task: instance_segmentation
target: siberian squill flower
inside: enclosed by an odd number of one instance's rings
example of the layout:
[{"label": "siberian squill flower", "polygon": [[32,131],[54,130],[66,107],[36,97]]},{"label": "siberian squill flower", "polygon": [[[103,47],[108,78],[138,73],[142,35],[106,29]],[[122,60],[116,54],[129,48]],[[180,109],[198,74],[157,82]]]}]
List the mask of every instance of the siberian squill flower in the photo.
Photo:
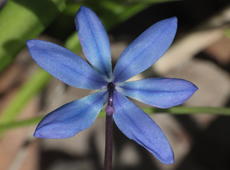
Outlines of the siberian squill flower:
[{"label": "siberian squill flower", "polygon": [[102,108],[106,104],[106,110],[107,114],[111,114],[115,123],[124,135],[133,140],[146,149],[163,163],[170,164],[174,162],[173,152],[169,143],[163,132],[155,122],[143,111],[129,99],[129,97],[136,100],[155,107],[162,108],[167,108],[181,104],[187,100],[197,89],[195,85],[188,81],[180,79],[166,78],[147,78],[142,80],[132,81],[125,81],[137,74],[142,72],[148,68],[159,59],[170,46],[174,38],[177,27],[177,18],[174,17],[163,20],[151,26],[136,39],[123,51],[113,70],[112,68],[110,46],[108,37],[102,24],[96,14],[87,7],[81,7],[75,18],[75,22],[78,35],[84,54],[88,62],[66,49],[53,43],[40,40],[28,40],[27,45],[30,53],[34,60],[44,69],[58,79],[71,86],[84,89],[97,90],[96,92],[78,100],[73,101],[62,106],[53,111],[43,118],[35,130],[34,136],[40,138],[64,138],[71,137],[92,125]]}]

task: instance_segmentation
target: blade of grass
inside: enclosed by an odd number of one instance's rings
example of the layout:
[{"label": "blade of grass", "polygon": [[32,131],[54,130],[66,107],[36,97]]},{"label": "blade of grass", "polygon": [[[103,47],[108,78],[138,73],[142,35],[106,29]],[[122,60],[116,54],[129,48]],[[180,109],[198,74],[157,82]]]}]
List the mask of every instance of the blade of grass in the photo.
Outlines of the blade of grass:
[{"label": "blade of grass", "polygon": [[37,116],[39,117],[35,117],[27,119],[15,121],[10,122],[6,123],[0,123],[0,134],[6,130],[11,129],[22,127],[33,125],[38,123],[42,118],[42,116]]},{"label": "blade of grass", "polygon": [[224,30],[224,33],[226,37],[230,38],[230,28],[228,28]]},{"label": "blade of grass", "polygon": [[[165,109],[149,108],[142,108],[146,113],[151,115],[152,114],[162,113],[166,113],[178,115],[195,114],[201,114],[199,113],[208,114],[223,115],[230,116],[230,108],[220,107],[191,107],[177,106],[179,107],[174,107],[169,109]],[[36,124],[42,119],[42,116],[39,116],[31,118],[22,120],[14,121],[6,123],[0,123],[0,132],[5,130],[22,127],[29,126]],[[103,111],[101,111],[99,115],[99,117],[103,117],[105,116],[105,112]]]},{"label": "blade of grass", "polygon": [[[180,106],[176,106],[178,107],[174,107],[167,109],[162,109],[150,107],[141,108],[143,109],[145,113],[149,114],[162,113],[166,113],[179,115],[194,114],[206,114],[223,115],[230,116],[230,108],[222,107],[192,107]],[[106,112],[102,111],[99,116],[102,117],[104,117]]]}]

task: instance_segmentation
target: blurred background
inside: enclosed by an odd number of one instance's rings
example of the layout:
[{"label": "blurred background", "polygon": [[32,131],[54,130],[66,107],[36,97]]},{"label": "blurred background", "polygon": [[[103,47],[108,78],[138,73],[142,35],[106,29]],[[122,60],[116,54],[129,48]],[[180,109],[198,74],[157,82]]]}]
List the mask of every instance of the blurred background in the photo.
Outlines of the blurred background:
[{"label": "blurred background", "polygon": [[[35,139],[32,135],[36,125],[43,115],[68,102],[86,95],[91,91],[72,88],[53,78],[47,73],[39,68],[31,58],[25,46],[26,39],[41,39],[50,41],[60,44],[82,56],[80,45],[75,32],[74,17],[80,5],[88,6],[96,12],[103,22],[109,34],[112,49],[113,61],[116,61],[123,49],[142,32],[155,22],[168,17],[177,16],[179,22],[178,31],[174,43],[165,55],[151,68],[133,79],[139,79],[145,77],[175,77],[185,79],[195,83],[200,89],[184,106],[198,106],[229,107],[230,103],[230,0],[224,0],[96,0],[0,0],[0,170],[99,170],[103,169],[105,118],[100,116],[92,127],[69,139],[57,140],[43,140]],[[114,132],[114,170],[230,170],[230,117],[221,110],[211,111],[207,113],[199,112],[193,114],[183,113],[164,113],[151,115],[164,131],[172,144],[175,154],[176,163],[172,165],[162,165],[144,149],[128,139],[115,127]]]}]

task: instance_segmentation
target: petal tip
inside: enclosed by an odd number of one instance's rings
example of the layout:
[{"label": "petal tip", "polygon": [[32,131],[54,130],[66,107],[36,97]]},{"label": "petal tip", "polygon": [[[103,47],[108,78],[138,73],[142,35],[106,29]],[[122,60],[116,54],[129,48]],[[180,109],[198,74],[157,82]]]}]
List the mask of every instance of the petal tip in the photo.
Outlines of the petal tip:
[{"label": "petal tip", "polygon": [[188,97],[190,97],[199,89],[194,83],[190,82],[189,81],[190,85],[189,89],[191,93],[192,94]]},{"label": "petal tip", "polygon": [[80,6],[79,11],[79,12],[83,10],[89,10],[89,8],[85,6]]},{"label": "petal tip", "polygon": [[89,12],[90,10],[88,7],[84,6],[80,6],[79,10],[77,11],[77,15],[75,16],[79,16],[79,14],[81,14],[85,12]]},{"label": "petal tip", "polygon": [[179,19],[175,16],[171,17],[164,19],[158,22],[164,21],[163,22],[171,23],[176,24],[177,24],[178,20]]},{"label": "petal tip", "polygon": [[165,22],[165,23],[168,27],[170,25],[171,30],[175,30],[175,34],[174,32],[175,35],[177,29],[178,19],[176,16],[168,18],[162,21]]},{"label": "petal tip", "polygon": [[175,16],[170,18],[168,18],[172,20],[172,22],[177,23],[178,22],[178,18]]},{"label": "petal tip", "polygon": [[175,162],[174,157],[166,160],[163,160],[161,161],[162,163],[168,165],[176,163]]},{"label": "petal tip", "polygon": [[170,22],[172,24],[177,25],[178,21],[178,18],[175,16],[165,19],[165,21]]},{"label": "petal tip", "polygon": [[33,136],[37,138],[46,138],[46,137],[42,135],[42,132],[41,134],[38,127],[37,127],[34,132]]},{"label": "petal tip", "polygon": [[175,16],[170,18],[169,19],[172,25],[175,29],[175,32],[177,30],[178,20],[179,19]]},{"label": "petal tip", "polygon": [[193,85],[193,91],[195,92],[200,89],[194,84]]},{"label": "petal tip", "polygon": [[175,163],[174,154],[174,153],[171,147],[170,147],[168,151],[165,152],[169,154],[164,154],[166,153],[159,155],[155,155],[156,157],[161,163],[169,165]]},{"label": "petal tip", "polygon": [[81,14],[86,12],[87,14],[90,10],[88,7],[84,6],[80,6],[79,10],[77,11],[75,19],[75,25],[77,33],[79,30],[79,17],[82,17],[80,16],[85,14]]},{"label": "petal tip", "polygon": [[52,133],[49,132],[49,131],[43,123],[44,118],[37,126],[34,132],[33,136],[37,138],[52,138]]},{"label": "petal tip", "polygon": [[56,129],[54,127],[53,131],[52,128],[48,126],[44,126],[42,127],[37,127],[33,135],[33,136],[37,138],[52,139],[61,139],[73,137],[76,134],[74,133],[68,133],[66,130],[65,133],[60,130],[59,131]]},{"label": "petal tip", "polygon": [[41,138],[52,139],[57,138],[53,136],[55,136],[49,125],[47,126],[44,124],[43,123],[44,118],[38,125],[35,130],[33,136],[37,138]]}]

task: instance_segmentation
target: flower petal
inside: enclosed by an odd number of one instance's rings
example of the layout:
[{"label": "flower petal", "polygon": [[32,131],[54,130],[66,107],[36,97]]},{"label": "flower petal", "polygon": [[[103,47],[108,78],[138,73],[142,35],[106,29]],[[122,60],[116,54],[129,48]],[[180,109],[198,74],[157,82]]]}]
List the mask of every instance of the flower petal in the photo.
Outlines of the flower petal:
[{"label": "flower petal", "polygon": [[194,92],[198,89],[194,84],[188,81],[180,79],[166,78],[148,78],[150,79],[146,79],[135,81],[122,83],[118,88],[119,91],[123,94],[130,97],[142,102],[156,107],[163,108],[168,108],[174,106],[179,105],[183,103],[189,98],[191,97]]},{"label": "flower petal", "polygon": [[173,18],[169,18],[161,21],[153,25],[144,32],[127,47],[122,53],[115,67],[114,72],[114,78],[115,78],[114,82],[121,82],[126,80],[139,73],[140,73],[145,70],[158,60],[165,52],[169,47],[174,39],[177,27],[177,19],[178,18],[174,17]]},{"label": "flower petal", "polygon": [[115,122],[119,129],[129,138],[135,141],[146,149],[151,153],[158,159],[163,163],[168,164],[170,164],[174,162],[174,157],[173,152],[169,143],[167,139],[160,128],[159,127],[152,119],[133,103],[131,102],[125,97],[117,92],[115,92],[114,95],[114,102],[115,112],[113,116]]},{"label": "flower petal", "polygon": [[97,89],[101,88],[106,85],[106,83],[102,76],[97,72],[90,67],[91,66],[81,58],[70,51],[56,44],[40,40],[30,40],[26,42],[30,53],[33,58],[37,63],[39,65],[45,70],[54,76],[58,79],[64,82],[69,85],[79,88],[90,89]]},{"label": "flower petal", "polygon": [[34,136],[40,138],[48,138],[55,139],[72,137],[73,136],[79,132],[91,126],[92,124],[95,120],[98,114],[102,108],[104,103],[106,100],[106,92],[98,92],[75,101],[68,103],[53,111],[43,118],[44,119],[40,122],[35,131]]},{"label": "flower petal", "polygon": [[76,28],[78,32],[78,36],[83,49],[84,54],[91,64],[98,70],[108,77],[108,78],[111,77],[112,71],[111,60],[110,45],[108,37],[103,25],[97,16],[93,11],[86,7],[82,6],[76,16],[75,20]]}]

